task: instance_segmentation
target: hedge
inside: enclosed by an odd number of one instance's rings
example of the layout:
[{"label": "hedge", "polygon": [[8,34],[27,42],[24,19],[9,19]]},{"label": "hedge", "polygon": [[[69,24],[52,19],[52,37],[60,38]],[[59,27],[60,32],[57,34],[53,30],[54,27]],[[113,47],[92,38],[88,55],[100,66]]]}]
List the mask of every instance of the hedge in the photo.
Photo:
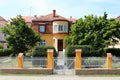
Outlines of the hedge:
[{"label": "hedge", "polygon": [[106,53],[111,53],[113,56],[120,57],[120,48],[108,48],[107,50],[106,48]]},{"label": "hedge", "polygon": [[33,53],[33,57],[47,57],[47,49],[53,49],[54,51],[54,57],[57,57],[58,55],[58,54],[54,47],[50,46],[36,46],[34,49]]},{"label": "hedge", "polygon": [[90,45],[70,45],[66,47],[65,54],[66,57],[75,57],[75,50],[78,49],[82,49],[82,57],[96,57],[105,55],[101,53],[97,53]]},{"label": "hedge", "polygon": [[0,42],[0,49],[3,49],[3,46]]},{"label": "hedge", "polygon": [[5,48],[7,49],[0,49],[0,56],[9,56],[14,52],[9,48]]}]

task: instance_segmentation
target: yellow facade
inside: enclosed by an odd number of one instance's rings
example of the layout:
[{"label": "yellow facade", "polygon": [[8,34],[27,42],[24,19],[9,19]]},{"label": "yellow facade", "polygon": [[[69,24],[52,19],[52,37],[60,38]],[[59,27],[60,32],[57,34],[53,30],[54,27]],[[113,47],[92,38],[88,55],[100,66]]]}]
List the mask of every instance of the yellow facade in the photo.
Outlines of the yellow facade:
[{"label": "yellow facade", "polygon": [[57,51],[58,49],[58,41],[59,39],[63,40],[63,49],[65,49],[65,45],[66,46],[64,42],[64,38],[67,36],[70,36],[67,34],[41,34],[41,39],[46,41],[46,46],[54,46]]},{"label": "yellow facade", "polygon": [[[65,49],[65,45],[66,46],[64,42],[64,38],[67,36],[69,36],[68,31],[66,32],[63,31],[65,30],[61,31],[54,31],[54,25],[63,25],[63,26],[68,28],[69,24],[68,26],[68,21],[53,21],[52,26],[51,24],[52,28],[52,33],[50,34],[44,34],[46,33],[41,34],[41,39],[44,40],[45,40],[46,44],[46,46],[54,46],[57,51],[58,51],[59,45],[61,47],[62,44],[62,48],[60,49]],[[62,43],[59,43],[59,40],[62,40]]]}]

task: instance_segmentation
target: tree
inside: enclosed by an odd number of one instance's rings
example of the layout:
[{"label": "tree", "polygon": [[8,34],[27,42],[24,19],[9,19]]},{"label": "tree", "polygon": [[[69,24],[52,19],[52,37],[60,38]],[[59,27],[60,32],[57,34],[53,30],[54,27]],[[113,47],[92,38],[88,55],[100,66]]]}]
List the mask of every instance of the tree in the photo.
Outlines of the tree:
[{"label": "tree", "polygon": [[6,34],[7,34],[6,39],[7,42],[14,52],[16,54],[21,53],[19,52],[24,53],[29,50],[36,45],[37,42],[40,41],[40,35],[36,33],[32,30],[33,29],[29,27],[25,21],[21,16],[17,16],[16,18],[11,19],[10,24],[9,24],[2,28],[2,32]]},{"label": "tree", "polygon": [[65,40],[66,44],[73,45],[90,45],[94,48],[96,52],[100,53],[104,53],[104,48],[105,48],[109,45],[113,45],[117,43],[119,41],[115,39],[118,38],[116,39],[120,39],[120,22],[116,21],[117,20],[110,18],[112,19],[107,19],[107,15],[105,12],[103,16],[96,17],[98,16],[90,15],[86,16],[83,18],[78,19],[76,23],[71,26],[70,35],[70,36],[65,38]]}]

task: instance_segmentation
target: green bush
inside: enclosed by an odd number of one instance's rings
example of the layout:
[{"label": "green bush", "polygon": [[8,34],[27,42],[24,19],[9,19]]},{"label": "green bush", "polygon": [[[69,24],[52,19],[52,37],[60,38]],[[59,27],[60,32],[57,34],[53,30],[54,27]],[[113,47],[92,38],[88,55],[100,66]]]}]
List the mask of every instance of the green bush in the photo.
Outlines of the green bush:
[{"label": "green bush", "polygon": [[0,49],[3,49],[3,46],[0,42]]},{"label": "green bush", "polygon": [[57,57],[58,55],[58,54],[54,47],[50,46],[36,46],[34,49],[33,53],[33,57],[47,57],[47,49],[53,49],[54,51],[54,57]]},{"label": "green bush", "polygon": [[9,48],[5,48],[7,49],[0,49],[0,56],[9,56],[14,52]]},{"label": "green bush", "polygon": [[101,56],[101,54],[94,51],[94,49],[89,45],[69,45],[71,46],[67,46],[65,52],[65,56],[68,57],[75,57],[75,50],[78,49],[82,49],[82,57],[88,57],[97,56],[95,57],[100,56]]},{"label": "green bush", "polygon": [[106,53],[111,53],[113,56],[120,57],[120,48],[108,48],[107,50],[106,48]]}]

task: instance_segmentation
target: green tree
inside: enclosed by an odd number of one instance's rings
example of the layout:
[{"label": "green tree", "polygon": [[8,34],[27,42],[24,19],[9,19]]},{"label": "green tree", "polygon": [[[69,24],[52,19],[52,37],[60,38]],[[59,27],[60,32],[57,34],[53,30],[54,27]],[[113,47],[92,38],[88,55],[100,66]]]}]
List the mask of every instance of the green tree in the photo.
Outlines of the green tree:
[{"label": "green tree", "polygon": [[32,28],[29,27],[25,21],[21,16],[17,16],[16,18],[11,19],[10,24],[9,24],[2,28],[2,32],[6,34],[7,34],[6,39],[6,40],[10,47],[14,52],[16,54],[20,53],[20,52],[24,53],[29,50],[33,48],[31,47],[34,47],[39,40],[40,42],[40,35],[39,34],[34,32],[32,29]]},{"label": "green tree", "polygon": [[78,19],[76,23],[71,26],[70,35],[70,36],[65,38],[65,40],[66,44],[71,45],[91,45],[96,52],[99,53],[104,53],[104,48],[105,48],[109,45],[113,45],[117,43],[119,41],[116,39],[120,39],[120,22],[115,20],[116,19],[107,19],[107,15],[105,12],[103,16],[99,16],[98,18],[98,16],[90,15],[86,16],[83,18]]}]

